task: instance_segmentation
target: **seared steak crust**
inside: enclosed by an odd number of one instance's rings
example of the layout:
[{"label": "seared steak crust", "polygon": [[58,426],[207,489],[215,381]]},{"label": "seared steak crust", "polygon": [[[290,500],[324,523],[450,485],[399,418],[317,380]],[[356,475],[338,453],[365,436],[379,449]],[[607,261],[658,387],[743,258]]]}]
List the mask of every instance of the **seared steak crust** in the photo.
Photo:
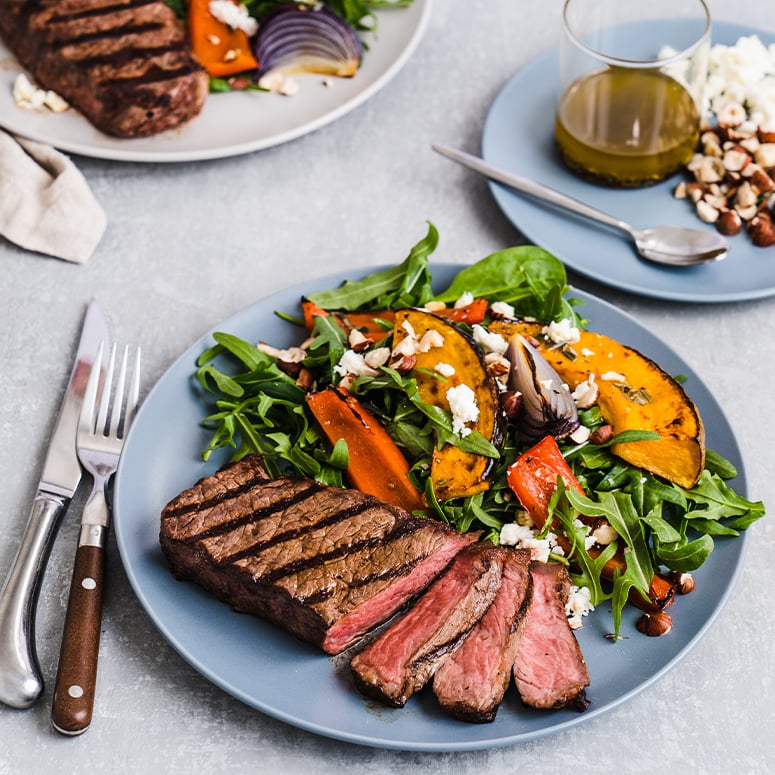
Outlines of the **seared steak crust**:
[{"label": "seared steak crust", "polygon": [[514,666],[514,675],[517,688],[525,705],[537,708],[549,708],[573,707],[583,711],[588,705],[584,688],[589,685],[589,674],[578,643],[566,617],[565,609],[571,580],[565,568],[558,563],[531,562],[530,569],[533,585],[533,593]]},{"label": "seared steak crust", "polygon": [[440,523],[412,516],[402,510],[357,491],[324,486],[312,480],[292,478],[268,480],[258,456],[249,456],[198,482],[171,501],[162,512],[160,544],[172,570],[179,578],[193,581],[236,609],[275,621],[300,638],[318,644],[329,653],[339,653],[372,628],[386,620],[434,579],[458,551],[471,542]]},{"label": "seared steak crust", "polygon": [[496,597],[482,618],[462,643],[441,666],[434,676],[433,690],[442,708],[453,717],[470,722],[490,722],[495,719],[498,707],[510,683],[512,670],[532,592],[532,583],[529,569],[530,552],[526,550],[501,549],[503,564],[501,583]]},{"label": "seared steak crust", "polygon": [[423,687],[443,662],[463,641],[491,604],[499,588],[504,559],[502,551],[489,544],[476,543],[461,551],[443,575],[421,596],[413,608],[352,659],[351,668],[355,683],[362,692],[395,707],[402,707],[413,693]]},{"label": "seared steak crust", "polygon": [[121,137],[138,137],[152,135],[187,122],[200,112],[208,91],[208,75],[191,53],[184,28],[167,5],[161,0],[0,0],[0,34],[22,64],[42,87],[56,91],[102,132]]}]

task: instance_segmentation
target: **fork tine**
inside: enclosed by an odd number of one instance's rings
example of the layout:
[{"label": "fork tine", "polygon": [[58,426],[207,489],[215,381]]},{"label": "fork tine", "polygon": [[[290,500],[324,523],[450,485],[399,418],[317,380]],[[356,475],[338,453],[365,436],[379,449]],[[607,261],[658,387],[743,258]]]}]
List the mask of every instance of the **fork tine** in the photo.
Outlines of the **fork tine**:
[{"label": "fork tine", "polygon": [[124,348],[118,378],[115,389],[110,423],[110,427],[108,432],[111,437],[118,437],[119,422],[121,418],[125,387],[129,349],[128,344]]},{"label": "fork tine", "polygon": [[111,348],[108,365],[106,369],[103,386],[101,394],[95,432],[99,435],[104,435],[107,425],[109,407],[113,381],[116,352],[115,342]]},{"label": "fork tine", "polygon": [[86,430],[93,433],[97,404],[97,399],[103,355],[104,346],[104,342],[100,342],[96,356],[90,372],[86,389],[83,398],[81,414],[79,422],[79,430]]}]

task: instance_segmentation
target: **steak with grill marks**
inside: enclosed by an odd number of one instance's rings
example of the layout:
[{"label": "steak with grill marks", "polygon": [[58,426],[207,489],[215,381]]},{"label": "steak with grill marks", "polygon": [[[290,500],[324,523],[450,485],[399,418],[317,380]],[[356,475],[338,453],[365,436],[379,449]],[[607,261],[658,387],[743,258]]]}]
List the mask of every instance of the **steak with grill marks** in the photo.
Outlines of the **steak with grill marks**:
[{"label": "steak with grill marks", "polygon": [[433,690],[442,708],[456,719],[472,722],[489,722],[495,719],[498,707],[509,685],[513,666],[532,592],[532,583],[529,570],[530,554],[528,550],[501,549],[503,556],[503,568],[501,582],[497,595],[485,614],[463,642],[441,666],[433,677]]},{"label": "steak with grill marks", "polygon": [[490,544],[476,543],[460,552],[446,571],[419,599],[405,615],[389,627],[352,659],[351,668],[356,685],[361,692],[395,707],[402,707],[414,692],[422,688],[448,656],[460,645],[491,604],[499,588],[504,559],[503,552]]},{"label": "steak with grill marks", "polygon": [[564,612],[570,585],[570,578],[565,567],[558,563],[531,562],[530,571],[533,583],[533,592],[514,666],[515,683],[523,701],[528,706],[546,709],[568,707],[585,710],[588,704],[584,688],[589,685],[589,674],[580,648]]},{"label": "steak with grill marks", "polygon": [[161,513],[160,543],[172,571],[180,578],[193,581],[236,609],[270,619],[302,639],[319,645],[328,653],[339,653],[391,616],[426,587],[475,536],[461,536],[440,522],[414,517],[401,509],[357,491],[325,486],[312,480],[296,478],[268,479],[258,456],[249,456],[205,478],[172,500]]},{"label": "steak with grill marks", "polygon": [[148,136],[184,124],[200,112],[208,92],[209,80],[205,71],[191,53],[185,30],[170,8],[160,0],[0,0],[0,35],[22,64],[42,87],[57,92],[99,129],[107,134],[123,137]]}]

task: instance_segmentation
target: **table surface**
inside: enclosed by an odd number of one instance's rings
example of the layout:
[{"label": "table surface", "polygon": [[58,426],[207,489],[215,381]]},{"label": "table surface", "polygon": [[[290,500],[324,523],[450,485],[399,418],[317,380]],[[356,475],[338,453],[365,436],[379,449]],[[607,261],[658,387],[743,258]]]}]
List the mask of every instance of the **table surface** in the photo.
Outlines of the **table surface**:
[{"label": "table surface", "polygon": [[[442,235],[435,260],[464,264],[525,240],[496,207],[486,184],[431,152],[434,141],[478,152],[484,119],[496,94],[516,71],[558,40],[561,1],[524,3],[489,0],[486,11],[462,0],[436,0],[426,34],[408,64],[381,92],[342,119],[296,141],[241,157],[207,162],[160,165],[109,162],[73,157],[108,214],[108,230],[88,264],[79,266],[32,254],[0,240],[3,300],[0,310],[3,410],[0,416],[0,468],[5,492],[0,523],[0,574],[9,567],[25,524],[50,429],[67,377],[85,305],[93,295],[104,305],[115,340],[140,342],[145,354],[144,393],[157,381],[176,356],[208,329],[253,301],[299,280],[401,260],[431,219]],[[775,624],[770,596],[775,538],[770,517],[755,525],[740,580],[711,631],[675,669],[629,703],[563,734],[518,746],[467,753],[406,753],[358,747],[303,732],[257,712],[210,684],[176,654],[159,634],[133,594],[112,538],[93,727],[82,738],[64,739],[49,729],[49,711],[76,534],[79,496],[59,532],[43,582],[37,617],[37,648],[48,687],[39,703],[25,711],[0,706],[0,773],[135,772],[248,771],[301,773],[342,771],[410,773],[476,772],[480,773],[595,771],[624,772],[769,773],[774,752]],[[771,332],[775,298],[743,303],[696,305],[661,302],[611,290],[573,274],[571,282],[620,306],[667,342],[703,377],[729,418],[742,446],[752,497],[775,505],[771,460],[775,346]],[[710,0],[713,17],[775,30],[775,4],[755,0],[742,8],[732,0]]]}]

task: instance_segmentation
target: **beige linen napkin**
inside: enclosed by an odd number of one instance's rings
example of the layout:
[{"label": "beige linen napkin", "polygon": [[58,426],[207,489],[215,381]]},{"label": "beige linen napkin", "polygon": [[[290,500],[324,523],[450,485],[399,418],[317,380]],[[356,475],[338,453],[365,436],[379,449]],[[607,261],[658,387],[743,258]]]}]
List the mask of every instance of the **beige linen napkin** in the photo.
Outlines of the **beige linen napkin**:
[{"label": "beige linen napkin", "polygon": [[0,232],[5,238],[23,248],[78,263],[84,263],[90,257],[106,229],[106,215],[94,197],[82,175],[68,157],[45,144],[13,136],[0,129]]}]

